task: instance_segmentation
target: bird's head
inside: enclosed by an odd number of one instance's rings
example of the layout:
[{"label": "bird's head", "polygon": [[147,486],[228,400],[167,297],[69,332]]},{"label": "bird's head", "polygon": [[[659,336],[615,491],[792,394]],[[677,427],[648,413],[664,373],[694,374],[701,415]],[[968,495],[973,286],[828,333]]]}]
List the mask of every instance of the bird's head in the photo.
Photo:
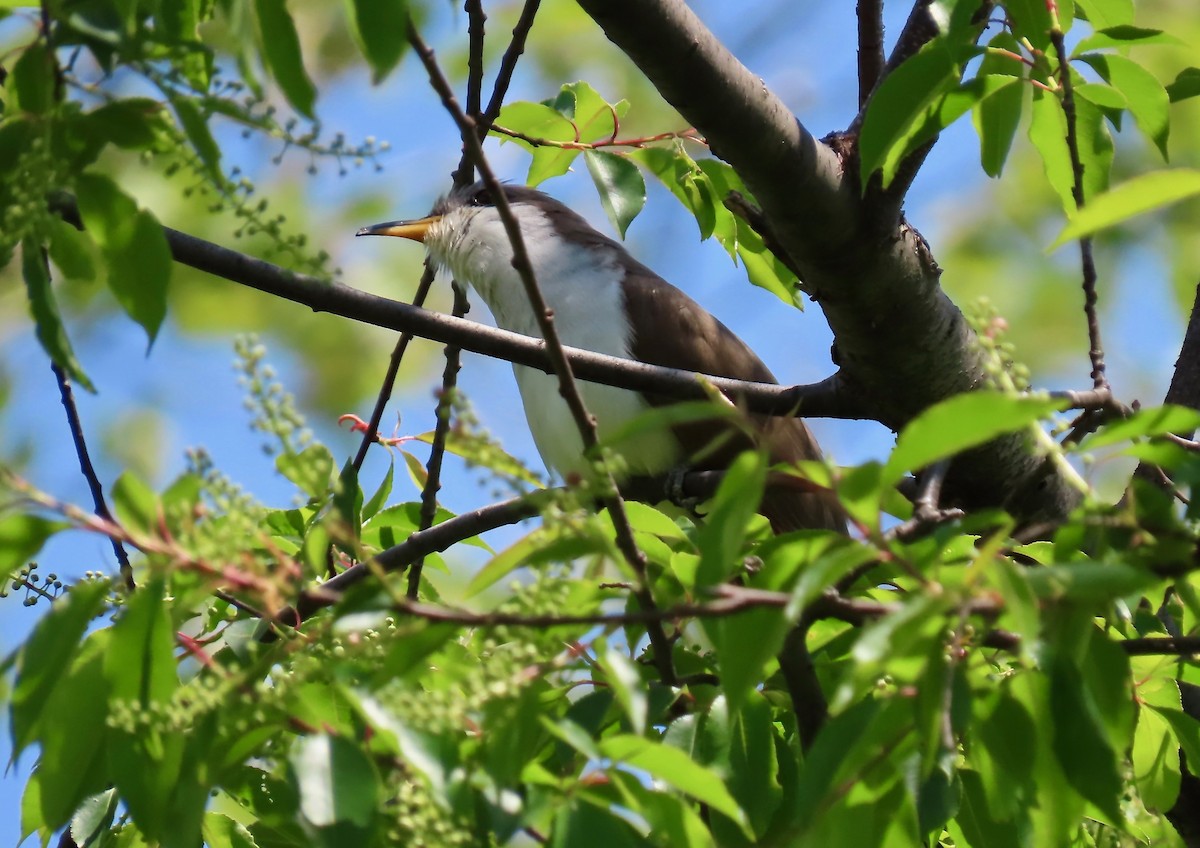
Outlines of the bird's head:
[{"label": "bird's head", "polygon": [[[429,215],[418,219],[387,222],[362,228],[356,235],[396,236],[422,242],[431,260],[437,267],[446,269],[456,278],[472,284],[488,301],[498,285],[512,276],[512,246],[491,191],[482,181],[453,191],[439,200]],[[571,210],[543,193],[523,186],[503,185],[501,188],[520,227],[527,249],[535,260],[557,249],[563,240],[554,222],[565,217],[578,218]]]}]

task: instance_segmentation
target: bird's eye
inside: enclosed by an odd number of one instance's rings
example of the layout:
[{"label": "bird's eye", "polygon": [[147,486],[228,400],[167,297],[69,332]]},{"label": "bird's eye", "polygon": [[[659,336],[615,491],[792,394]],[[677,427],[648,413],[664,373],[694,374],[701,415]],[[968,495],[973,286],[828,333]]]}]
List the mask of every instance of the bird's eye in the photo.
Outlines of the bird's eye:
[{"label": "bird's eye", "polygon": [[482,206],[490,204],[490,194],[486,188],[482,188],[472,194],[470,200],[470,205],[475,206]]}]

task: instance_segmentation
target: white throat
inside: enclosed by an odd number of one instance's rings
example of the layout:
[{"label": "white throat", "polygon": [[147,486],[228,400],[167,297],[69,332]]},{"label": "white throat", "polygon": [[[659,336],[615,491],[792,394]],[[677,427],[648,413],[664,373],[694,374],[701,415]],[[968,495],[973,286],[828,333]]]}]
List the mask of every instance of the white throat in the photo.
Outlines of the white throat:
[{"label": "white throat", "polygon": [[[581,245],[563,239],[543,211],[528,203],[513,204],[534,273],[563,344],[630,359],[631,332],[621,282],[624,271],[611,247]],[[430,230],[424,242],[433,261],[473,287],[485,301],[500,328],[540,338],[541,333],[518,272],[512,265],[512,246],[495,207],[460,206],[446,214]],[[534,440],[547,466],[563,475],[585,471],[581,437],[565,402],[559,394],[556,376],[521,366],[513,366]],[[649,407],[638,393],[580,381],[579,385],[587,408],[597,418],[600,441],[609,441],[626,423]],[[680,448],[667,430],[645,433],[616,445],[632,473],[657,473],[674,465]]]}]

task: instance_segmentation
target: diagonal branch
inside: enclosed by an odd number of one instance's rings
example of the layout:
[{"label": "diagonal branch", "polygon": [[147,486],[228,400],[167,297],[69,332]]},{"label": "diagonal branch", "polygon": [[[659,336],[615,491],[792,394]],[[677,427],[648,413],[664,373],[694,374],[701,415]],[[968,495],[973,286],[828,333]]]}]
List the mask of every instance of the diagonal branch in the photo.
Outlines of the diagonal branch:
[{"label": "diagonal branch", "polygon": [[[847,172],[838,152],[817,140],[756,75],[740,63],[680,0],[577,0],[614,43],[627,53],[663,96],[708,140],[714,153],[733,165],[752,193],[783,251],[793,260],[808,291],[824,312],[835,335],[840,382],[854,393],[870,399],[879,420],[896,430],[937,401],[986,385],[985,360],[965,319],[940,288],[940,270],[923,238],[900,220],[874,217],[860,198],[855,174]],[[999,439],[956,460],[946,480],[946,502],[965,508],[1001,505],[1025,520],[1065,515],[1079,497],[1056,466],[1018,435]],[[912,23],[913,43],[920,42],[918,23]],[[923,0],[917,11],[927,15]]]},{"label": "diagonal branch", "polygon": [[[432,50],[424,43],[410,19],[408,31],[409,42],[426,68],[431,84],[460,129],[464,144],[474,161],[475,168],[490,191],[513,251],[512,264],[519,274],[559,383],[559,393],[566,402],[582,438],[585,452],[594,455],[599,444],[595,418],[586,408],[553,320],[553,311],[549,309],[539,288],[521,231],[504,192],[485,157],[475,122],[462,112],[446,79],[435,60]],[[601,485],[605,493],[602,499],[616,530],[616,544],[639,580],[635,595],[643,609],[648,611],[656,608],[647,573],[646,557],[636,544],[623,501],[610,470],[601,466]],[[675,683],[671,644],[660,622],[646,626],[653,651],[653,658],[664,684],[672,687]]]}]

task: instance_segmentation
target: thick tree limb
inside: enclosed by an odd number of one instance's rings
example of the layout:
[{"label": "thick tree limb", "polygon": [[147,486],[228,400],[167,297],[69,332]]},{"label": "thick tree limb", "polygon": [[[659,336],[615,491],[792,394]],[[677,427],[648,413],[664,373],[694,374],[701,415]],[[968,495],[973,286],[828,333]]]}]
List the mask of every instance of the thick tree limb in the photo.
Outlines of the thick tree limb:
[{"label": "thick tree limb", "polygon": [[[625,51],[669,102],[705,136],[714,152],[736,168],[769,221],[782,249],[797,263],[806,286],[825,312],[835,336],[842,384],[848,391],[870,399],[881,421],[896,430],[934,403],[985,384],[984,362],[964,317],[939,288],[940,271],[918,233],[897,221],[875,224],[859,197],[855,175],[846,174],[836,152],[815,139],[757,77],[733,57],[681,0],[577,0],[616,44]],[[1011,436],[959,458],[946,479],[947,503],[967,507],[1002,505],[1024,520],[1063,515],[1077,502],[1077,492],[1022,436]]]}]

